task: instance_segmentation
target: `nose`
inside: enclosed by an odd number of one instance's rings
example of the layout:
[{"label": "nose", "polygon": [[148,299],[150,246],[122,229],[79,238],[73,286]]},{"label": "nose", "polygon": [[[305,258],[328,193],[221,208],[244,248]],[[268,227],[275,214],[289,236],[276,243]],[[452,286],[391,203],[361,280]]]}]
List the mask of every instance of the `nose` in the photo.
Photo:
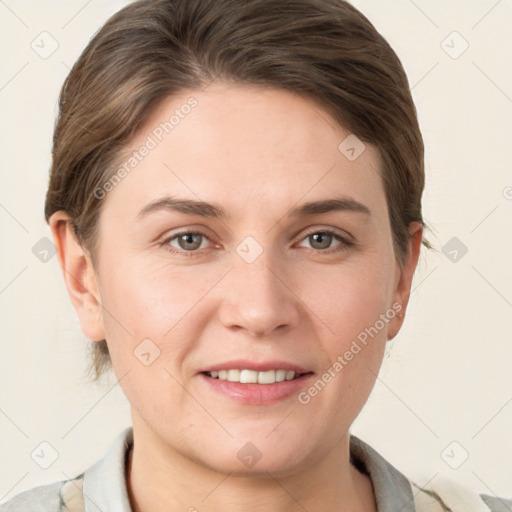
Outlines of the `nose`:
[{"label": "nose", "polygon": [[294,288],[290,272],[283,271],[283,265],[279,265],[269,251],[264,251],[255,261],[249,263],[234,253],[233,268],[230,272],[224,287],[220,309],[220,318],[224,326],[228,329],[247,333],[255,337],[265,337],[273,335],[276,330],[284,331],[296,327],[301,317],[301,302]]}]

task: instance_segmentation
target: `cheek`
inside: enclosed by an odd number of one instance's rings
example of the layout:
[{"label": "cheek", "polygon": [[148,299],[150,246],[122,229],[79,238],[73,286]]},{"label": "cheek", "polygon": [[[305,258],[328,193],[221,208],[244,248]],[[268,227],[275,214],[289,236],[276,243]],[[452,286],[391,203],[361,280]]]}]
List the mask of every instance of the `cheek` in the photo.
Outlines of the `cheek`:
[{"label": "cheek", "polygon": [[[390,262],[382,260],[378,261],[369,258],[365,261],[360,261],[344,266],[317,269],[313,272],[303,273],[309,277],[302,278],[300,287],[303,292],[304,302],[308,308],[323,325],[325,329],[324,341],[328,342],[330,354],[333,350],[344,350],[346,345],[376,324],[380,335],[386,336],[389,320],[383,324],[378,319],[391,308],[393,284],[393,268]],[[311,275],[316,276],[312,280]]]},{"label": "cheek", "polygon": [[[204,299],[223,273],[218,269],[205,267],[203,272],[192,266],[170,268],[131,263],[130,267],[111,265],[112,271],[100,281],[105,331],[114,369],[118,378],[128,371],[139,371],[143,363],[154,358],[151,368],[156,385],[162,385],[161,379],[169,378],[169,374],[156,375],[155,371],[166,362],[165,368],[181,380],[177,372],[186,371],[187,353],[193,348],[208,320],[210,312],[204,309],[208,303]],[[147,378],[148,371],[142,376],[146,381],[145,386],[153,385]]]},{"label": "cheek", "polygon": [[139,265],[134,264],[131,269],[119,267],[109,274],[107,278],[102,281],[102,296],[105,313],[105,320],[114,340],[121,327],[135,336],[141,336],[146,337],[152,335],[159,339],[163,337],[186,317],[188,313],[214,283],[215,276],[209,277],[190,267],[182,267],[171,269],[149,268],[143,264]]},{"label": "cheek", "polygon": [[[180,384],[186,371],[186,355],[197,338],[194,334],[203,327],[196,320],[194,306],[206,292],[208,280],[201,284],[201,280],[192,278],[191,272],[183,268],[167,271],[152,269],[148,267],[131,265],[132,270],[118,265],[102,282],[103,317],[107,341],[114,371],[127,398],[134,409],[149,422],[171,421],[171,412],[184,409],[186,396],[181,391]],[[162,403],[167,404],[162,411]]]},{"label": "cheek", "polygon": [[326,403],[337,404],[331,408],[325,421],[332,421],[334,425],[343,425],[345,420],[356,416],[368,398],[380,368],[387,340],[387,330],[397,312],[391,307],[393,284],[393,258],[367,258],[342,267],[335,273],[331,269],[318,277],[313,284],[303,285],[308,290],[306,302],[322,322],[324,335],[319,338],[323,354],[323,372],[319,377],[329,383],[316,385],[316,389],[310,388],[303,397],[304,403],[311,399],[310,405],[320,411]]}]

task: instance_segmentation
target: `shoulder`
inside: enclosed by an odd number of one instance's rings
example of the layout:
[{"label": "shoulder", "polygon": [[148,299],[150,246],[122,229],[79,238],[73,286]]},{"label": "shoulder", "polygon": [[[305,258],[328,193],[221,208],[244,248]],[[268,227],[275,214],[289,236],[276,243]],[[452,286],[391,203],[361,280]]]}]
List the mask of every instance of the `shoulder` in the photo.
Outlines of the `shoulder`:
[{"label": "shoulder", "polygon": [[443,477],[438,477],[433,479],[430,483],[424,486],[420,486],[415,483],[410,481],[414,497],[415,512],[443,512],[447,511],[458,512],[512,512],[512,498],[508,498],[488,495],[479,493],[465,486],[459,482]]},{"label": "shoulder", "polygon": [[508,499],[483,494],[479,496],[483,499],[483,500],[488,506],[492,512],[512,512],[512,498]]},{"label": "shoulder", "polygon": [[[369,476],[372,483],[378,507],[378,510],[410,512],[512,512],[512,498],[499,497],[477,492],[457,481],[440,474],[433,476],[419,473],[416,478],[409,478],[394,466],[378,452],[368,444],[352,434],[350,440],[350,448],[351,460],[357,469]],[[427,484],[419,485],[420,481]]]},{"label": "shoulder", "polygon": [[84,512],[87,504],[87,511],[100,510],[105,512],[113,510],[130,510],[129,500],[125,478],[125,466],[127,453],[133,442],[133,428],[129,427],[119,434],[103,457],[81,474],[74,478],[36,487],[19,494],[0,506],[0,512]]},{"label": "shoulder", "polygon": [[23,492],[19,494],[0,506],[0,512],[81,512],[85,511],[82,491],[83,479],[83,475],[80,476],[72,480],[65,480],[46,485],[36,487]]}]

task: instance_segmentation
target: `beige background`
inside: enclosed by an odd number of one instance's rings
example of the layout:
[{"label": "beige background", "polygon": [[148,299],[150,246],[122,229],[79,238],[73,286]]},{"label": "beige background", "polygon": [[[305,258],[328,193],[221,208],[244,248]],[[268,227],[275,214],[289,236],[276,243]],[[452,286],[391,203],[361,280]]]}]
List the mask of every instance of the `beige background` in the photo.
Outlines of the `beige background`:
[{"label": "beige background", "polygon": [[[426,144],[427,184],[424,203],[425,218],[435,230],[430,236],[438,251],[422,256],[404,329],[392,345],[370,400],[351,431],[370,443],[406,475],[417,478],[419,485],[445,474],[482,492],[512,497],[511,461],[512,457],[512,150],[510,122],[512,115],[512,2],[508,0],[449,1],[433,0],[354,1],[389,41],[402,60],[409,77]],[[76,475],[100,457],[117,433],[129,423],[128,407],[114,378],[100,386],[88,383],[83,374],[86,366],[86,344],[64,288],[56,258],[43,262],[32,252],[41,253],[41,238],[51,236],[42,214],[50,157],[50,148],[58,91],[69,69],[98,27],[126,2],[90,0],[40,1],[0,0],[1,65],[0,69],[1,145],[0,231],[1,235],[0,300],[1,355],[0,360],[0,501],[32,486]],[[53,446],[59,457],[47,470],[39,467],[30,455],[44,440]],[[469,249],[465,255],[458,249],[456,262],[452,247],[442,250],[454,236]],[[59,44],[54,53],[42,59],[40,52],[52,50],[53,39]]]}]

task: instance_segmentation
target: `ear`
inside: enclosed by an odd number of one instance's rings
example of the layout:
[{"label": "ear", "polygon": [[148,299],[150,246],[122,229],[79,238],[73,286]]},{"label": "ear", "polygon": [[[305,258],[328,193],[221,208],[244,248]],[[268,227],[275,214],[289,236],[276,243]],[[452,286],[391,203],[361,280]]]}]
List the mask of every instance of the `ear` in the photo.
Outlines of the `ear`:
[{"label": "ear", "polygon": [[397,335],[403,324],[407,307],[409,300],[412,280],[418,261],[422,240],[423,228],[420,222],[412,222],[409,227],[410,238],[404,263],[401,268],[397,263],[397,270],[394,288],[393,299],[393,308],[397,313],[388,326],[388,341]]},{"label": "ear", "polygon": [[59,261],[68,293],[79,318],[81,328],[86,337],[94,341],[99,341],[105,339],[102,317],[102,310],[97,277],[89,254],[86,249],[81,246],[77,239],[70,217],[63,211],[57,211],[50,217],[49,222]]}]

